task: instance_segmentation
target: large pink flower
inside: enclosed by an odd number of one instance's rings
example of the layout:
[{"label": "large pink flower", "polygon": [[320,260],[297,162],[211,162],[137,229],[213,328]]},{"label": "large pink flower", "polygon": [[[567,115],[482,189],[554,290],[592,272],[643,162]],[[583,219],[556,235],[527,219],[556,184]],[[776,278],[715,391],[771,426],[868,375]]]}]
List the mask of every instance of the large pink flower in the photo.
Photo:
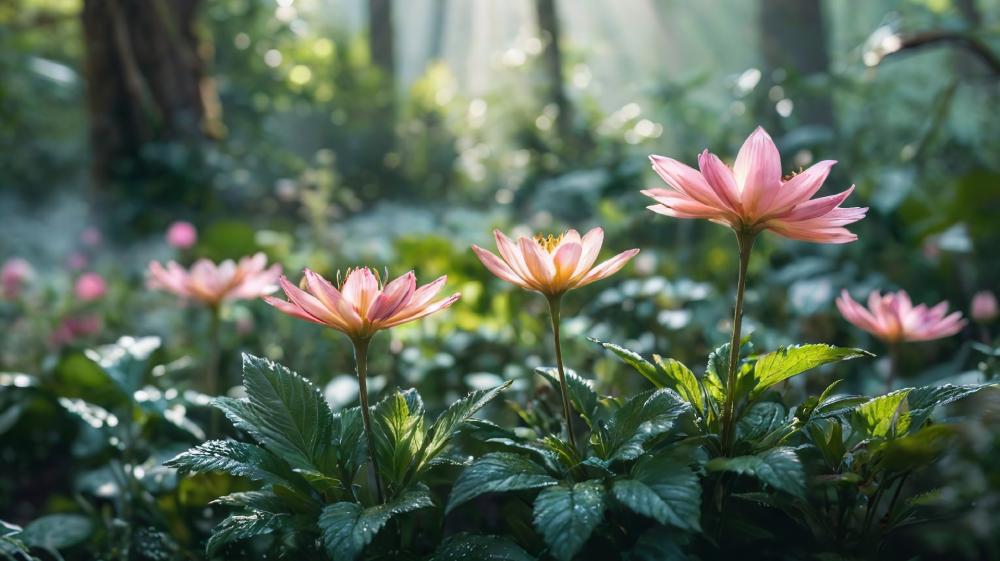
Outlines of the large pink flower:
[{"label": "large pink flower", "polygon": [[304,270],[306,290],[301,289],[282,277],[279,281],[288,301],[266,296],[265,301],[288,315],[330,327],[346,334],[354,341],[369,339],[378,331],[419,319],[448,307],[460,298],[460,294],[456,293],[446,298],[431,302],[447,280],[445,275],[427,285],[417,288],[415,275],[412,271],[382,286],[376,274],[370,268],[364,267],[351,270],[339,289],[323,277],[308,269]]},{"label": "large pink flower", "polygon": [[242,258],[237,262],[226,260],[218,264],[206,259],[199,259],[188,270],[173,261],[168,262],[165,267],[158,262],[152,262],[149,267],[148,287],[163,290],[185,298],[197,300],[209,306],[218,306],[222,301],[241,299],[254,299],[277,290],[277,281],[282,269],[278,263],[268,267],[266,257],[262,252],[251,256]]},{"label": "large pink flower", "polygon": [[812,199],[827,177],[834,161],[822,161],[787,179],[783,178],[779,152],[771,137],[759,126],[744,143],[738,154],[732,169],[706,150],[699,156],[700,172],[674,159],[655,155],[650,157],[654,170],[672,189],[645,189],[644,194],[654,199],[658,204],[647,207],[652,211],[677,218],[702,218],[731,227],[738,232],[754,233],[768,229],[786,238],[821,243],[846,243],[856,240],[857,236],[843,227],[864,218],[868,208],[843,208],[839,207],[853,190],[853,186],[836,195]]},{"label": "large pink flower", "polygon": [[473,245],[472,249],[486,267],[498,277],[526,289],[537,291],[549,297],[557,297],[571,289],[578,288],[607,277],[619,271],[640,250],[632,249],[621,253],[596,266],[594,264],[602,246],[604,234],[602,228],[594,228],[582,237],[576,230],[571,230],[557,237],[550,236],[546,237],[537,236],[533,239],[521,236],[516,244],[497,229],[493,231],[501,258],[489,251]]},{"label": "large pink flower", "polygon": [[933,340],[953,335],[959,332],[966,323],[959,311],[947,315],[948,305],[946,301],[929,308],[924,303],[914,307],[909,296],[904,290],[883,295],[876,290],[869,295],[867,309],[851,298],[847,291],[843,290],[836,303],[843,317],[856,326],[889,343]]}]

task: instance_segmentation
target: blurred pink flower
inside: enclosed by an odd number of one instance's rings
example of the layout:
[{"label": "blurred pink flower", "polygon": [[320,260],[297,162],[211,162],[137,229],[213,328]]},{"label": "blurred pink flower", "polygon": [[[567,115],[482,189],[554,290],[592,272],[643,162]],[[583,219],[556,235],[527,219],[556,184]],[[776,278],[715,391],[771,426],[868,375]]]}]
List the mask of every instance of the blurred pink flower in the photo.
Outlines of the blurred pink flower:
[{"label": "blurred pink flower", "polygon": [[179,249],[187,249],[193,246],[197,241],[197,230],[191,223],[184,221],[176,221],[168,227],[165,237],[168,244],[173,247]]},{"label": "blurred pink flower", "polygon": [[93,272],[88,272],[80,276],[77,280],[74,286],[74,292],[77,298],[83,301],[91,301],[96,300],[104,296],[107,291],[107,285],[104,279],[100,274]]},{"label": "blurred pink flower", "polygon": [[979,323],[989,323],[996,319],[1000,313],[997,298],[993,292],[989,291],[980,291],[975,294],[971,303],[971,316],[973,320]]},{"label": "blurred pink flower", "polygon": [[77,271],[81,270],[87,267],[89,263],[87,256],[83,253],[78,251],[75,251],[68,256],[66,260],[66,265],[70,270]]},{"label": "blurred pink flower", "polygon": [[29,262],[22,258],[15,257],[7,260],[0,269],[0,290],[4,299],[12,299],[17,298],[23,285],[34,276],[34,271]]},{"label": "blurred pink flower", "polygon": [[867,309],[851,298],[847,291],[843,290],[836,303],[843,317],[856,326],[888,343],[934,340],[956,334],[967,324],[959,311],[947,315],[948,305],[946,301],[929,308],[923,304],[913,306],[908,294],[903,290],[883,295],[876,290],[869,295]]},{"label": "blurred pink flower", "polygon": [[103,237],[101,232],[97,227],[89,226],[83,230],[80,236],[80,240],[85,246],[94,247],[101,244]]},{"label": "blurred pink flower", "polygon": [[244,257],[237,262],[226,260],[218,264],[206,259],[199,259],[187,270],[172,260],[164,266],[157,262],[153,262],[149,265],[147,286],[152,289],[163,290],[185,298],[199,301],[209,306],[216,306],[225,300],[244,299],[254,299],[277,290],[276,282],[281,273],[281,266],[277,263],[267,268],[267,257],[262,253],[258,253],[253,256]]},{"label": "blurred pink flower", "polygon": [[605,278],[619,271],[639,250],[633,249],[620,253],[595,267],[594,265],[603,243],[603,230],[595,227],[582,237],[575,229],[555,237],[551,236],[530,238],[520,237],[517,244],[498,230],[494,230],[497,247],[502,258],[473,244],[472,249],[484,265],[496,276],[520,287],[539,292],[549,297],[557,297],[569,290],[581,287]]},{"label": "blurred pink flower", "polygon": [[99,333],[103,327],[103,323],[100,317],[96,315],[81,315],[83,316],[70,317],[64,318],[56,329],[49,336],[50,343],[57,347],[72,343],[80,338],[95,335]]},{"label": "blurred pink flower", "polygon": [[759,126],[742,145],[732,169],[705,149],[699,157],[700,172],[674,159],[655,155],[650,157],[654,171],[672,188],[649,189],[642,192],[659,203],[648,207],[651,211],[678,218],[700,218],[728,226],[738,233],[754,234],[763,230],[770,230],[786,238],[821,243],[846,243],[856,240],[857,236],[843,227],[864,218],[868,208],[843,208],[839,207],[853,190],[853,186],[836,195],[812,199],[827,177],[834,161],[821,161],[802,172],[783,179],[779,152],[771,137]]},{"label": "blurred pink flower", "polygon": [[362,267],[350,271],[339,289],[321,276],[308,269],[304,271],[304,285],[307,290],[302,290],[283,277],[279,281],[288,301],[266,296],[265,301],[288,315],[335,329],[344,333],[356,342],[369,339],[378,331],[419,319],[449,307],[461,297],[456,293],[446,298],[431,302],[448,278],[443,276],[428,284],[417,288],[415,275],[412,271],[382,286],[379,279],[371,269]]}]

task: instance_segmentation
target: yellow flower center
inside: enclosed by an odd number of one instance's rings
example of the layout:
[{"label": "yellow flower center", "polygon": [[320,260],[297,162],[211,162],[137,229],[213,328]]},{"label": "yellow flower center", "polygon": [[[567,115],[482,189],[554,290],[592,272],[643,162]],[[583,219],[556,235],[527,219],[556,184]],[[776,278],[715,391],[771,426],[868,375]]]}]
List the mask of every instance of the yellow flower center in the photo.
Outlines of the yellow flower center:
[{"label": "yellow flower center", "polygon": [[537,234],[533,237],[534,241],[540,245],[546,252],[551,253],[559,246],[563,238],[564,234],[559,234],[558,236]]}]

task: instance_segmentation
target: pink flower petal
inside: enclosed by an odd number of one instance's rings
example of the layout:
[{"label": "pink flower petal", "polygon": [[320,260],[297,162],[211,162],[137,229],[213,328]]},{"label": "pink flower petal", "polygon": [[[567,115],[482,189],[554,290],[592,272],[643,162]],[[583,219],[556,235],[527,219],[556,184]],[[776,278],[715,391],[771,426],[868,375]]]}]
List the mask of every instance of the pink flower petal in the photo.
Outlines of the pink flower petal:
[{"label": "pink flower petal", "polygon": [[740,187],[742,207],[750,216],[757,215],[760,209],[766,209],[780,186],[782,173],[780,155],[773,141],[763,128],[758,127],[745,142],[738,153],[734,166],[734,174],[737,183]]},{"label": "pink flower petal", "polygon": [[639,253],[639,249],[632,249],[623,252],[605,261],[592,269],[576,284],[574,288],[578,288],[607,277],[617,272],[627,264],[635,255]]}]

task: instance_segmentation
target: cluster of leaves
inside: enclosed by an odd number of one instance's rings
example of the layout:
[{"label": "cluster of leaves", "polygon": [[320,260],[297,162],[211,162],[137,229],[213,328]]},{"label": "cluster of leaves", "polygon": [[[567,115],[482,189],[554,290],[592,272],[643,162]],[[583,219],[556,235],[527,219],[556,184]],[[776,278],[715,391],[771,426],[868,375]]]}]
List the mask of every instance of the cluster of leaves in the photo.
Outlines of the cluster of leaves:
[{"label": "cluster of leaves", "polygon": [[[457,462],[446,454],[449,442],[477,412],[509,384],[489,390],[475,391],[454,403],[431,423],[426,422],[423,402],[415,390],[392,392],[372,408],[374,457],[385,485],[383,502],[379,500],[364,468],[369,452],[359,407],[333,412],[317,388],[308,380],[271,361],[244,354],[244,381],[247,398],[219,398],[214,401],[238,429],[250,435],[258,444],[232,440],[211,440],[180,454],[165,464],[184,472],[223,472],[261,483],[257,490],[232,493],[218,499],[215,503],[238,509],[216,528],[206,548],[211,558],[230,542],[275,533],[274,548],[318,555],[323,551],[332,559],[356,559],[390,521],[415,525],[400,515],[435,506],[429,482],[436,468]],[[421,547],[421,543],[404,543],[404,531],[372,547],[382,551],[402,551]]]}]

